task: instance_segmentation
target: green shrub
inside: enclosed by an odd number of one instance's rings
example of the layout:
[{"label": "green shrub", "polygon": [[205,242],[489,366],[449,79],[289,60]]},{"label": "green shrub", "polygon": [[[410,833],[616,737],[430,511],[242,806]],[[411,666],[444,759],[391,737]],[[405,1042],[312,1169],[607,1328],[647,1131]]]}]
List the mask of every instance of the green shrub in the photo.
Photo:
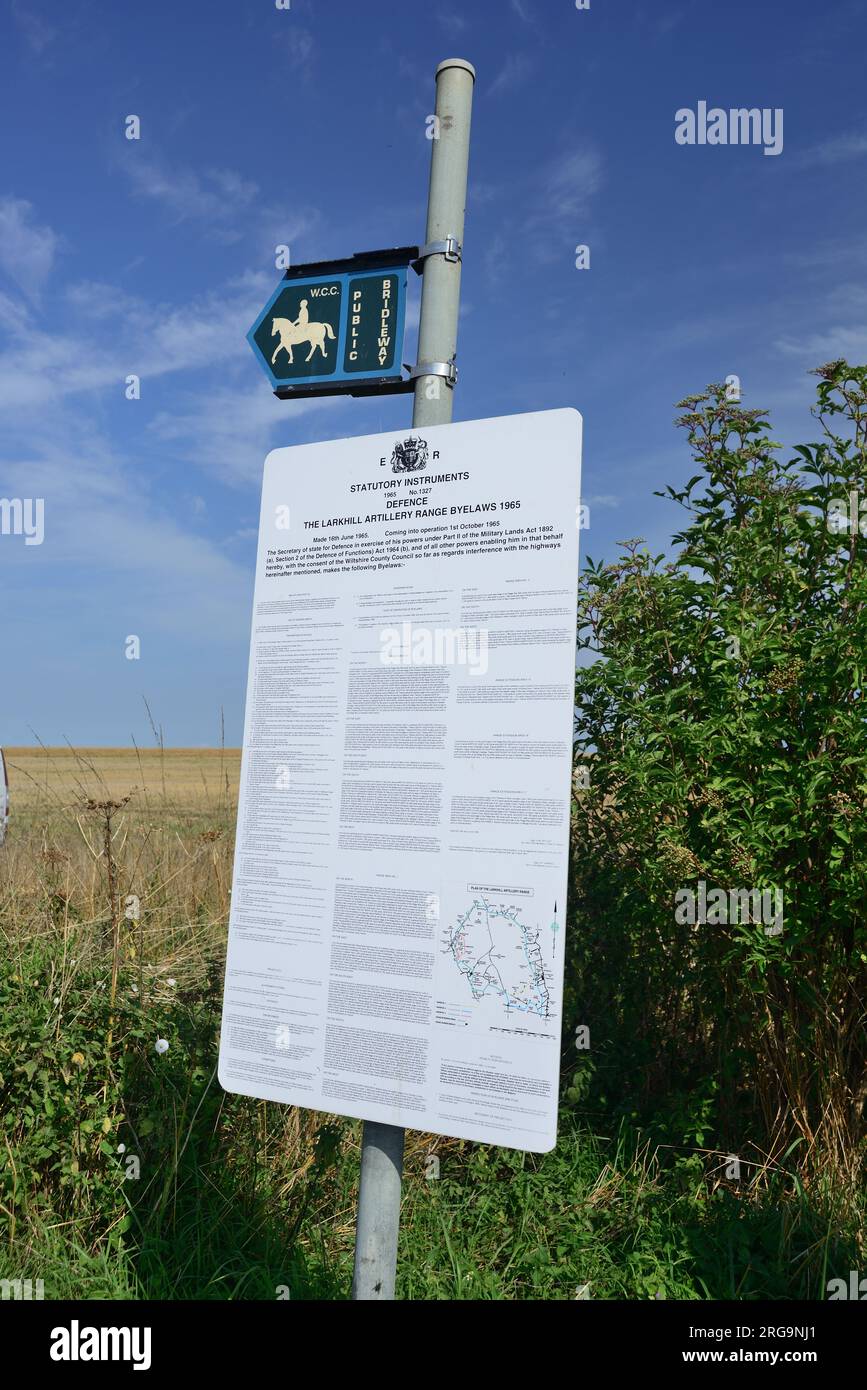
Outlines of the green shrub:
[{"label": "green shrub", "polygon": [[6,1219],[13,1224],[25,1217],[70,1222],[84,1236],[106,1225],[106,1212],[123,1215],[122,1175],[115,1151],[123,1107],[119,1080],[107,1064],[105,1041],[109,1028],[109,971],[98,965],[81,964],[72,975],[66,973],[52,948],[35,946],[0,961],[0,1113],[6,1161],[0,1164],[0,1194]]},{"label": "green shrub", "polygon": [[[862,498],[867,531],[867,369],[836,362],[821,368],[816,415],[825,437],[781,461],[761,411],[743,409],[718,385],[679,404],[699,471],[682,490],[665,490],[687,513],[670,561],[627,541],[616,564],[588,565],[579,588],[579,648],[598,659],[579,670],[576,685],[577,750],[591,768],[590,787],[575,792],[570,1001],[575,1018],[591,1026],[598,1093],[625,1106],[669,1106],[686,1140],[723,1143],[746,1158],[799,1159],[804,1172],[823,1164],[852,1177],[863,1157],[867,1090],[867,924],[867,737],[863,691],[867,661],[867,536],[829,525],[838,499]],[[782,932],[754,909],[748,920],[691,924],[674,913],[703,880],[707,889],[782,891]]]}]

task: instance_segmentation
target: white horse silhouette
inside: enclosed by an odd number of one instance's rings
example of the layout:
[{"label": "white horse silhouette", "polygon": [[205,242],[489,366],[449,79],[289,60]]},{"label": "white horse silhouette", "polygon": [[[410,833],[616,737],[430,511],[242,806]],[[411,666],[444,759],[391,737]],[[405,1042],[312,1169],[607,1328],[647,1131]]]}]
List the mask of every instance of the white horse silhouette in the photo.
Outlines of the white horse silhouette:
[{"label": "white horse silhouette", "polygon": [[294,362],[292,347],[304,342],[309,342],[311,346],[305,361],[310,361],[317,347],[325,358],[325,338],[336,339],[330,323],[312,322],[299,326],[289,319],[283,318],[274,318],[272,322],[272,337],[279,335],[280,341],[271,358],[272,366],[281,349],[287,352],[290,364]]}]

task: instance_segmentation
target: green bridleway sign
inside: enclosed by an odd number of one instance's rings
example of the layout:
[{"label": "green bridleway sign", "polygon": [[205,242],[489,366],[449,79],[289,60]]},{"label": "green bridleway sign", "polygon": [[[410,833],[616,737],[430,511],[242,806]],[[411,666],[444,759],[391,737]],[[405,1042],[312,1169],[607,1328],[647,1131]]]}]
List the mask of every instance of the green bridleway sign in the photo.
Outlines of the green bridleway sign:
[{"label": "green bridleway sign", "polygon": [[418,246],[358,254],[349,259],[318,262],[289,268],[246,336],[279,398],[293,398],[345,393],[354,395],[402,393],[413,390],[413,380],[402,375],[401,364],[405,321],[407,268],[420,255]]}]

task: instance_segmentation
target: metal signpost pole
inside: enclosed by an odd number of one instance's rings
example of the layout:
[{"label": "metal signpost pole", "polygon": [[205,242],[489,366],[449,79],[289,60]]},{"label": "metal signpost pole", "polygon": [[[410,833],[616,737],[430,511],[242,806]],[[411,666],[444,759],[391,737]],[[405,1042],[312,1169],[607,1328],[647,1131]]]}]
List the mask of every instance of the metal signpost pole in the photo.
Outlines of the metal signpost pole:
[{"label": "metal signpost pole", "polygon": [[[425,248],[421,250],[424,266],[412,426],[450,423],[452,419],[461,273],[461,247],[463,239],[468,170],[471,114],[475,69],[462,58],[442,62],[436,70],[436,100]],[[363,1127],[361,1170],[352,1297],[356,1300],[390,1300],[394,1298],[404,1141],[404,1129],[367,1120]]]}]

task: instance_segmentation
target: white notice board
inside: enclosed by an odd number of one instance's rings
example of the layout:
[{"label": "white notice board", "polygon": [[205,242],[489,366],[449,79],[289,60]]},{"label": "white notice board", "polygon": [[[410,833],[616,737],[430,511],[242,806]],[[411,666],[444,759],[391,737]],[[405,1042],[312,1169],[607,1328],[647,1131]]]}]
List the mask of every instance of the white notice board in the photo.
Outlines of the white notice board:
[{"label": "white notice board", "polygon": [[573,724],[581,418],[576,410],[562,409],[278,449],[267,457],[264,474],[219,1069],[220,1083],[231,1092],[541,1153],[556,1141]]}]

